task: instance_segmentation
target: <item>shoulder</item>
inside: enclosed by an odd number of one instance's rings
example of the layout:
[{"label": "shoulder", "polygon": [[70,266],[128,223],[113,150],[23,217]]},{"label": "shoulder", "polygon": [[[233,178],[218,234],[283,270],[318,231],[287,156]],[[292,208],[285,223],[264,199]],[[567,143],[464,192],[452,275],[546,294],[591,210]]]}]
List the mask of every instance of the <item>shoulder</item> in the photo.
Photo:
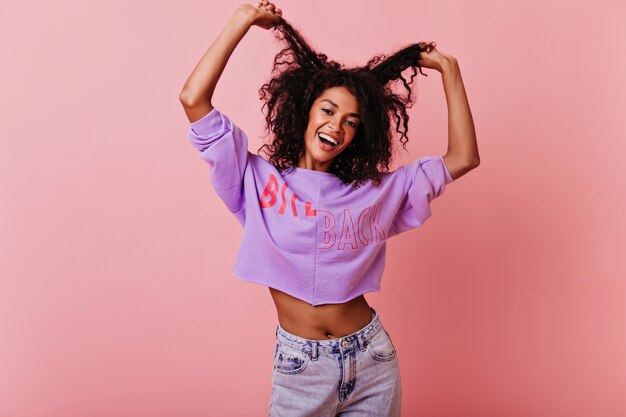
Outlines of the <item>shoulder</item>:
[{"label": "shoulder", "polygon": [[403,167],[409,177],[414,178],[418,176],[424,176],[432,181],[438,179],[447,184],[453,181],[447,166],[442,156],[438,155],[433,156],[427,155],[419,158]]}]

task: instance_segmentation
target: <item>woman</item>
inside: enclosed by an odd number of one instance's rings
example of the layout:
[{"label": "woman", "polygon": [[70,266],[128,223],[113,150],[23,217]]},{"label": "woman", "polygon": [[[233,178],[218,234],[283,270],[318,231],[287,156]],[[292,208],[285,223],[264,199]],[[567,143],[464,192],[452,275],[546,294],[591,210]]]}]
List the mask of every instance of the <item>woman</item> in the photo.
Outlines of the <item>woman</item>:
[{"label": "woman", "polygon": [[[209,164],[212,185],[225,204],[245,228],[233,274],[244,280],[267,285],[276,307],[278,318],[270,406],[270,416],[400,416],[401,393],[399,365],[395,348],[376,311],[368,305],[363,293],[380,290],[386,239],[420,225],[431,215],[429,204],[451,182],[479,165],[479,159],[473,123],[456,58],[438,52],[434,42],[414,44],[388,57],[376,56],[363,67],[347,68],[312,50],[303,38],[282,17],[282,11],[266,0],[253,5],[242,4],[189,76],[179,97],[191,124],[189,139]],[[266,121],[273,141],[260,147],[270,156],[267,160],[248,151],[246,135],[226,116],[213,107],[211,99],[218,80],[232,52],[251,26],[276,29],[287,46],[276,55],[272,77],[259,91],[267,107]],[[437,70],[442,76],[449,114],[449,142],[446,156],[424,157],[388,173],[393,147],[391,123],[404,148],[407,141],[408,117],[406,110],[412,103],[410,83],[421,67]],[[392,90],[393,82],[401,82],[406,91],[406,97]],[[407,81],[401,72],[413,68],[413,76]]]}]

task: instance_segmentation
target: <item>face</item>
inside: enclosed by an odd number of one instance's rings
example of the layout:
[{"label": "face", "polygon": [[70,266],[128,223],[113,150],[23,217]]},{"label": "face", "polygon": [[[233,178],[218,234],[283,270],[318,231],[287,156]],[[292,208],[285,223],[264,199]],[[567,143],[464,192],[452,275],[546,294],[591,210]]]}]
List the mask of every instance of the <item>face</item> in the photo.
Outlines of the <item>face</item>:
[{"label": "face", "polygon": [[360,122],[358,101],[345,87],[333,87],[324,91],[314,102],[310,110],[307,128],[305,132],[305,149],[297,167],[324,171],[328,171],[332,160],[350,145],[355,135]]}]

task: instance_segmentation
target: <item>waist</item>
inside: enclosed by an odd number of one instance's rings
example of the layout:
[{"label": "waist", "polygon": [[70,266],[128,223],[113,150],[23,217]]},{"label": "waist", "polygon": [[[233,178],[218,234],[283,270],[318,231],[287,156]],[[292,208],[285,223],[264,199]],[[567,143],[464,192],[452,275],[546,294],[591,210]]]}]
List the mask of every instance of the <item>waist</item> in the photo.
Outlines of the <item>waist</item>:
[{"label": "waist", "polygon": [[284,345],[286,345],[300,351],[307,352],[312,348],[320,353],[332,354],[357,348],[362,349],[379,331],[383,330],[383,325],[375,309],[370,307],[371,319],[369,323],[365,326],[352,333],[337,338],[329,339],[310,339],[295,335],[283,329],[281,325],[277,325],[276,330],[277,341]]},{"label": "waist", "polygon": [[270,291],[277,309],[278,319],[281,328],[290,333],[310,340],[326,340],[346,336],[363,328],[374,319],[372,311],[362,294],[347,302],[336,304],[326,304],[314,306],[290,295],[270,287]]}]

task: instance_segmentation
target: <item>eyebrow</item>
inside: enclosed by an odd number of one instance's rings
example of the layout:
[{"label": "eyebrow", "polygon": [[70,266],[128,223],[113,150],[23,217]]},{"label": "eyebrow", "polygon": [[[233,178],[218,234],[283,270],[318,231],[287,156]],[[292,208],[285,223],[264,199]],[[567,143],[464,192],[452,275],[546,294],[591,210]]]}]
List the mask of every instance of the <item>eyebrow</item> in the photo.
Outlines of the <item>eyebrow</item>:
[{"label": "eyebrow", "polygon": [[[329,99],[323,99],[322,102],[324,102],[324,101],[329,103],[336,108],[340,107]],[[352,116],[361,119],[360,115],[356,113],[350,113],[347,115]]]}]

